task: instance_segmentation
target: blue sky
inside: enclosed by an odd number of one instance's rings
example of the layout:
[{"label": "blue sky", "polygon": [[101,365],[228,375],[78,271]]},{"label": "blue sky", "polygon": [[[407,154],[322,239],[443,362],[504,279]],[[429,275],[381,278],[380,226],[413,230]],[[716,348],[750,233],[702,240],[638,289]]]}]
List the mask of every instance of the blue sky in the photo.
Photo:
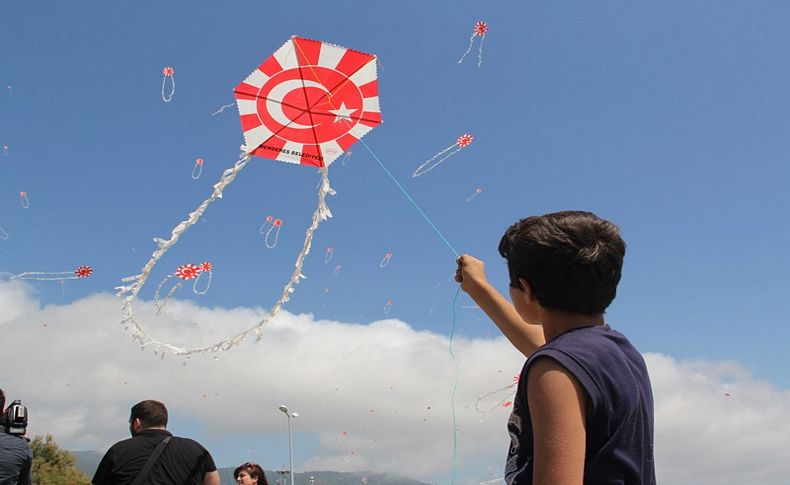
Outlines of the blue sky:
[{"label": "blue sky", "polygon": [[[789,5],[784,2],[699,1],[690,3],[457,1],[345,2],[2,2],[0,37],[0,145],[8,145],[8,155],[0,154],[0,225],[11,237],[0,241],[0,271],[15,274],[30,271],[59,272],[90,264],[96,272],[86,280],[31,283],[27,290],[42,306],[65,307],[113,290],[123,277],[138,273],[155,247],[152,238],[164,236],[208,195],[222,172],[236,161],[243,138],[235,106],[211,117],[220,106],[233,102],[232,89],[293,34],[377,54],[383,123],[364,139],[457,250],[486,259],[490,278],[504,291],[507,279],[495,247],[504,228],[521,217],[566,209],[590,210],[619,224],[628,246],[623,278],[607,321],[630,336],[639,349],[682,361],[733,362],[783,393],[788,387],[786,287],[790,233],[786,226],[790,103]],[[364,325],[389,317],[448,338],[452,323],[454,255],[359,143],[347,163],[330,166],[330,179],[338,194],[327,199],[334,217],[320,226],[300,284],[286,309],[293,314]],[[256,158],[158,265],[140,297],[150,301],[157,283],[183,263],[213,262],[211,291],[196,297],[186,285],[176,296],[206,308],[269,308],[277,298],[290,274],[312,213],[319,176],[314,169]],[[463,294],[457,302],[456,336],[486,341],[499,334]],[[414,169],[465,132],[475,135],[473,143],[427,174],[412,179]],[[476,50],[459,66],[475,21],[488,22],[481,68],[476,66]],[[258,229],[268,214],[285,220],[277,247],[267,250]],[[174,66],[176,89],[171,103],[161,99],[162,67]],[[200,179],[190,178],[196,157],[206,160]],[[118,326],[120,301],[117,314],[104,314],[99,325]],[[171,343],[209,343],[198,334]],[[30,208],[20,207],[19,191],[27,191]],[[378,265],[388,251],[394,256],[386,269]],[[323,256],[329,245],[335,254],[328,264]]]}]

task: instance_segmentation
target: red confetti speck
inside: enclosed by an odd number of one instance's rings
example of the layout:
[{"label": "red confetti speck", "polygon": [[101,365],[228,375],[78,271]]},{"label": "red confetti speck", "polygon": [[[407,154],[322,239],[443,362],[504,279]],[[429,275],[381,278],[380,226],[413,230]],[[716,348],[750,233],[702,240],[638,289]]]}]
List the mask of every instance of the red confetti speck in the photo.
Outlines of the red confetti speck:
[{"label": "red confetti speck", "polygon": [[505,408],[509,407],[513,404],[512,401],[507,401],[502,404],[502,407],[506,407]]},{"label": "red confetti speck", "polygon": [[197,160],[196,158],[196,164],[201,165],[205,162],[204,161],[202,158],[198,158]]}]

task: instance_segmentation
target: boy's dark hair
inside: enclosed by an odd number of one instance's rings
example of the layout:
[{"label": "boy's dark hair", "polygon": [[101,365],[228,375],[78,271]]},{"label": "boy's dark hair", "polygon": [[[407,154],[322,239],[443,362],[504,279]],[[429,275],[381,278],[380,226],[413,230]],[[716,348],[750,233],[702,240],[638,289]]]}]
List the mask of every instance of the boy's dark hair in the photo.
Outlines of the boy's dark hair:
[{"label": "boy's dark hair", "polygon": [[540,305],[547,309],[590,315],[602,314],[615,297],[621,271],[626,246],[616,225],[589,212],[575,211],[565,211],[521,219],[506,231],[499,244],[499,252],[507,261],[511,287],[520,289],[518,279],[523,278],[529,282]]},{"label": "boy's dark hair", "polygon": [[158,401],[152,400],[145,400],[134,405],[131,409],[130,422],[136,419],[140,419],[143,428],[166,427],[168,420],[168,413],[164,404]]}]

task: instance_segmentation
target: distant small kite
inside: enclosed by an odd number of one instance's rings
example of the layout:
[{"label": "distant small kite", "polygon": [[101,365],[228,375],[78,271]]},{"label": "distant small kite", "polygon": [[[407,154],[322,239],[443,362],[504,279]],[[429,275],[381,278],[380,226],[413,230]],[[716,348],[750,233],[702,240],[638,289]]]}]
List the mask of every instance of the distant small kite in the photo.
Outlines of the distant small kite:
[{"label": "distant small kite", "polygon": [[[199,265],[189,264],[184,264],[178,267],[175,272],[168,275],[162,280],[156,289],[154,297],[154,302],[157,309],[156,313],[159,314],[176,291],[182,287],[184,282],[190,280],[195,280],[193,283],[193,293],[199,295],[203,295],[207,293],[210,286],[213,275],[212,271],[213,267],[212,263],[208,262],[204,262]],[[176,277],[181,280],[169,290],[165,298],[161,299],[160,295],[162,287],[171,279]],[[208,274],[207,281],[204,288],[198,291],[198,284],[203,274]]]},{"label": "distant small kite", "polygon": [[471,144],[473,140],[473,136],[470,134],[463,134],[457,138],[456,142],[441,151],[428,160],[423,163],[416,169],[412,175],[413,178],[418,177],[438,166],[457,152]]},{"label": "distant small kite", "polygon": [[10,279],[27,280],[60,281],[65,280],[86,278],[92,274],[93,270],[91,266],[80,266],[73,271],[59,272],[26,272],[11,276]]},{"label": "distant small kite", "polygon": [[201,158],[197,158],[195,162],[191,176],[191,178],[197,180],[201,176],[203,168],[204,160]]},{"label": "distant small kite", "polygon": [[[166,66],[162,71],[163,75],[161,95],[164,102],[169,102],[172,100],[175,90],[174,72],[174,68],[170,66]],[[170,91],[169,96],[165,94],[166,85],[168,78],[170,81]]]},{"label": "distant small kite", "polygon": [[475,23],[472,33],[470,37],[469,46],[467,50],[461,57],[458,62],[459,64],[463,62],[465,56],[469,54],[473,46],[474,41],[475,37],[479,36],[481,38],[479,46],[478,55],[478,67],[480,67],[482,63],[482,58],[483,44],[488,28],[487,23],[483,21],[479,21]]},{"label": "distant small kite", "polygon": [[479,187],[475,189],[475,191],[470,194],[466,199],[467,202],[470,202],[475,198],[482,192],[482,188],[479,188]]},{"label": "distant small kite", "polygon": [[[478,398],[475,403],[475,409],[481,413],[487,413],[499,408],[506,408],[512,405],[512,397],[515,391],[510,390],[517,386],[520,380],[520,376],[516,375],[513,379],[513,383],[503,387],[487,392],[480,396]],[[490,402],[485,400],[492,398],[496,404],[491,405]],[[484,409],[480,406],[484,404],[484,400],[488,403]],[[502,394],[500,393],[505,393],[505,397],[497,401]]]},{"label": "distant small kite", "polygon": [[282,219],[277,218],[277,219],[270,220],[271,216],[268,216],[266,222],[261,227],[260,232],[264,235],[264,227],[266,228],[264,240],[265,246],[270,249],[273,249],[277,244],[283,223]]}]

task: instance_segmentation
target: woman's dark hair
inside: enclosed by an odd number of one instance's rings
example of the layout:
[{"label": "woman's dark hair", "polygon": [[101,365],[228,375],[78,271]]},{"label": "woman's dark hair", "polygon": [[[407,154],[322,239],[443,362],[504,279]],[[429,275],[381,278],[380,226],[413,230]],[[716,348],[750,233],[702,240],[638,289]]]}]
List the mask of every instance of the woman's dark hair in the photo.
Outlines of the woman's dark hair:
[{"label": "woman's dark hair", "polygon": [[616,295],[616,289],[619,282],[626,246],[616,225],[589,212],[575,211],[565,211],[539,216],[535,216],[520,220],[505,231],[499,245],[499,252],[507,261],[511,287],[521,289],[519,277],[528,281],[540,305],[547,309],[591,315],[603,314]]},{"label": "woman's dark hair", "polygon": [[252,463],[247,462],[239,466],[234,470],[233,474],[233,478],[237,479],[239,474],[243,471],[245,471],[249,474],[251,478],[257,478],[258,485],[268,485],[268,483],[263,469],[258,464]]},{"label": "woman's dark hair", "polygon": [[136,419],[140,419],[143,428],[162,427],[166,427],[168,420],[168,413],[164,404],[158,401],[152,400],[145,400],[134,405],[131,409],[130,422]]}]

